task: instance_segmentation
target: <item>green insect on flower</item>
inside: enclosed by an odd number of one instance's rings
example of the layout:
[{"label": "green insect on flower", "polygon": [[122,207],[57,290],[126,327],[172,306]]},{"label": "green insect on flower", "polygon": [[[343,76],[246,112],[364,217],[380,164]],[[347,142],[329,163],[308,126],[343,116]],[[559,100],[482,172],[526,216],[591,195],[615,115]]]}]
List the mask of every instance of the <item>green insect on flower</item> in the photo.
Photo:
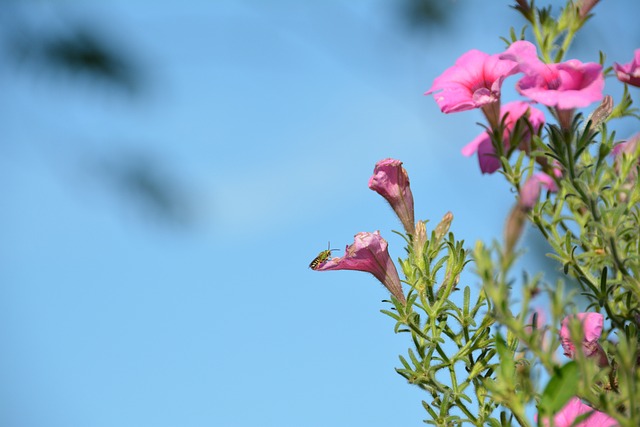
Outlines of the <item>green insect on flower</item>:
[{"label": "green insect on flower", "polygon": [[339,249],[330,249],[330,243],[329,241],[328,248],[329,249],[321,251],[321,252],[314,258],[308,266],[312,269],[317,269],[319,265],[325,262],[331,258],[331,252]]}]

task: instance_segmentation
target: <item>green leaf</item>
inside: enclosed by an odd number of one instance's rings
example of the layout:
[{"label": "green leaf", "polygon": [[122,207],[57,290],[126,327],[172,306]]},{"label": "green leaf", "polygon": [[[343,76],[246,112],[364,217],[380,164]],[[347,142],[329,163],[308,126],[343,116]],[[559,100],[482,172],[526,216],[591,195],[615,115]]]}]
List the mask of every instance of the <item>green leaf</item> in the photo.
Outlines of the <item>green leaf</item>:
[{"label": "green leaf", "polygon": [[515,366],[513,352],[509,347],[502,335],[498,332],[495,337],[495,343],[499,358],[500,371],[499,372],[499,378],[501,382],[501,385],[508,389],[511,384],[515,373]]},{"label": "green leaf", "polygon": [[548,383],[541,397],[540,404],[540,412],[551,415],[559,411],[571,398],[577,394],[579,385],[579,367],[575,361],[571,361],[563,366],[562,368],[558,369]]},{"label": "green leaf", "polygon": [[389,316],[395,320],[397,321],[401,318],[396,313],[386,310],[382,309],[381,312],[381,313],[385,314]]}]

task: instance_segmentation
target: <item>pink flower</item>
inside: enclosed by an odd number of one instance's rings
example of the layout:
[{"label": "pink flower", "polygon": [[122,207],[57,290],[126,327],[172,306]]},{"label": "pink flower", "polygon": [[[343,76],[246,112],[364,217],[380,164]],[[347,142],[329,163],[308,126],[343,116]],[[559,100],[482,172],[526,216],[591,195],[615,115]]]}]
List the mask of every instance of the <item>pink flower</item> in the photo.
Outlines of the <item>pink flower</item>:
[{"label": "pink flower", "polygon": [[[530,105],[529,103],[521,101],[514,101],[502,106],[500,113],[501,119],[507,116],[505,120],[505,131],[503,137],[503,142],[508,149],[510,139],[517,121],[524,116],[527,117],[535,132],[538,132],[545,122],[544,113]],[[462,154],[466,156],[470,156],[477,152],[480,168],[483,173],[492,173],[501,168],[501,161],[497,156],[489,134],[487,132],[483,132],[470,143],[465,146],[462,150]],[[531,136],[526,128],[524,135],[521,136],[520,149],[528,150],[528,146]]]},{"label": "pink flower", "polygon": [[[625,157],[637,156],[636,155],[640,141],[640,133],[637,133],[627,140],[618,144],[613,147],[612,152],[614,156],[614,169],[619,175],[624,173],[623,168]],[[635,187],[638,174],[637,167],[632,167],[628,171],[622,188],[624,191],[619,193],[618,196],[622,202],[626,202],[629,196],[628,192],[632,191]],[[636,160],[636,166],[640,163],[640,160]]]},{"label": "pink flower", "polygon": [[582,19],[584,19],[588,18],[589,14],[589,13],[594,6],[600,1],[598,0],[582,0],[579,4],[579,14]]},{"label": "pink flower", "polygon": [[[593,408],[585,404],[578,397],[572,397],[569,401],[553,418],[555,427],[613,427],[618,425],[615,419],[602,412],[594,410]],[[573,423],[579,416],[590,413],[592,413],[586,419],[576,424]],[[549,426],[548,420],[544,419],[542,424],[545,426]]]},{"label": "pink flower", "polygon": [[[517,72],[517,65],[509,60],[502,59],[497,55],[490,55],[477,50],[471,50],[462,55],[455,64],[435,79],[432,86],[425,94],[430,94],[438,92],[434,97],[442,112],[449,113],[464,111],[477,108],[488,107],[485,111],[487,115],[491,104],[499,103],[501,86],[504,78]],[[492,127],[497,124],[495,118],[489,120]]]},{"label": "pink flower", "polygon": [[514,60],[518,63],[518,70],[526,74],[516,85],[517,90],[523,95],[546,106],[553,107],[563,110],[585,107],[603,98],[604,78],[601,65],[596,63],[583,63],[575,59],[560,63],[545,64],[538,59],[535,46],[531,43],[526,41],[516,41],[499,58]]},{"label": "pink flower", "polygon": [[[608,366],[608,360],[603,348],[599,345],[599,340],[603,330],[604,316],[599,313],[587,312],[589,313],[578,313],[575,317],[581,322],[584,336],[581,344],[584,355],[589,358],[596,358],[599,366]],[[560,337],[565,356],[574,358],[576,353],[576,347],[574,342],[571,337],[569,325],[574,316],[569,316],[563,319],[560,331]]]},{"label": "pink flower", "polygon": [[540,308],[536,308],[529,316],[526,324],[523,330],[529,335],[544,328],[544,326],[546,323],[546,316],[544,310]]},{"label": "pink flower", "polygon": [[613,66],[616,73],[617,77],[621,82],[629,84],[640,88],[640,49],[636,49],[634,53],[634,57],[632,61],[626,64],[621,65],[615,62]]},{"label": "pink flower", "polygon": [[542,173],[537,173],[529,178],[520,189],[520,196],[517,204],[524,210],[527,211],[532,210],[539,198],[543,187],[550,191],[557,191],[557,186],[553,179],[549,175]]},{"label": "pink flower", "polygon": [[617,144],[612,149],[611,153],[617,158],[620,156],[625,155],[629,156],[634,155],[637,149],[638,144],[640,141],[640,133],[637,133],[627,140]]},{"label": "pink flower", "polygon": [[535,337],[531,337],[545,352],[549,347],[549,337],[547,333],[549,329],[547,322],[546,315],[543,309],[537,307],[529,316],[527,322],[524,327],[524,332],[528,335],[535,335]]},{"label": "pink flower", "polygon": [[402,161],[391,159],[385,159],[376,163],[373,174],[369,180],[368,186],[385,198],[401,221],[407,233],[413,234],[415,229],[414,222],[414,202],[410,186],[408,174],[402,166]]},{"label": "pink flower", "polygon": [[380,236],[379,231],[373,233],[365,232],[358,233],[354,237],[354,243],[346,247],[344,256],[330,259],[316,268],[316,271],[345,270],[354,270],[372,273],[392,294],[395,298],[403,303],[406,303],[399,277],[395,265],[389,255],[387,242]]}]

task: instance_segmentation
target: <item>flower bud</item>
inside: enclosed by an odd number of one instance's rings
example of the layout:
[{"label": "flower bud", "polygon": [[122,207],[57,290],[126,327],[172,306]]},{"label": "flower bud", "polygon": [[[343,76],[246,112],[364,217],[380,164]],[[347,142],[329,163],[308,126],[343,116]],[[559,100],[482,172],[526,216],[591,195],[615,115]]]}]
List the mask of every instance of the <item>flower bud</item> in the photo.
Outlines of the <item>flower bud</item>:
[{"label": "flower bud", "polygon": [[425,221],[420,220],[416,223],[415,228],[415,232],[413,236],[413,242],[414,252],[418,258],[421,258],[423,249],[425,244],[427,240],[426,231],[426,226]]},{"label": "flower bud", "polygon": [[594,129],[600,126],[609,116],[613,110],[613,99],[610,95],[606,95],[602,101],[596,109],[588,116],[587,120],[592,120],[591,128]]},{"label": "flower bud", "polygon": [[453,219],[453,215],[451,212],[447,212],[443,217],[439,224],[435,227],[435,236],[437,241],[440,241],[448,232]]},{"label": "flower bud", "polygon": [[579,14],[582,19],[586,19],[588,17],[589,13],[594,6],[600,1],[598,0],[581,0],[578,5],[579,9]]},{"label": "flower bud", "polygon": [[526,211],[521,208],[517,203],[511,210],[507,218],[504,229],[504,239],[505,253],[512,253],[523,231],[526,218]]},{"label": "flower bud", "polygon": [[407,172],[402,166],[402,161],[391,159],[385,159],[380,161],[375,165],[374,172],[369,181],[369,188],[377,192],[386,199],[404,226],[406,233],[411,234],[415,231],[414,218],[414,203]]}]

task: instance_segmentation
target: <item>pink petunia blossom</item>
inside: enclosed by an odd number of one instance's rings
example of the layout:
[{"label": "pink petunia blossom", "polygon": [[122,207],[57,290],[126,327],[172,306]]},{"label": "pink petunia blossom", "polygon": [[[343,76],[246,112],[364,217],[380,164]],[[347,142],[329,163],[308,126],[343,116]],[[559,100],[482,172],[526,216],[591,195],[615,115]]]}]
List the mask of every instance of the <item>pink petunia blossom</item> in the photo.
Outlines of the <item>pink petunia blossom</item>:
[{"label": "pink petunia blossom", "polygon": [[369,180],[368,184],[369,188],[375,191],[385,198],[401,221],[407,233],[413,234],[415,230],[414,209],[414,201],[410,186],[408,174],[402,166],[402,162],[394,159],[385,159],[376,163],[373,174]]},{"label": "pink petunia blossom", "polygon": [[539,198],[543,187],[550,191],[557,191],[558,189],[556,184],[552,177],[544,173],[536,173],[529,178],[520,189],[520,196],[518,202],[518,206],[522,209],[526,211],[533,209]]},{"label": "pink petunia blossom", "polygon": [[395,265],[391,259],[388,252],[388,245],[385,239],[381,237],[379,231],[373,233],[367,232],[360,232],[354,236],[354,243],[346,247],[344,256],[332,258],[321,264],[314,270],[319,271],[344,270],[354,270],[368,272],[374,275],[391,293],[395,298],[403,303],[406,303],[401,284]]},{"label": "pink petunia blossom", "polygon": [[[501,120],[506,116],[505,123],[506,128],[503,137],[503,141],[506,148],[508,148],[509,144],[516,122],[525,115],[533,128],[534,132],[538,132],[545,122],[545,117],[543,112],[531,106],[529,103],[521,101],[515,101],[503,105],[500,112]],[[497,156],[489,134],[485,131],[479,135],[462,149],[462,154],[468,157],[476,153],[478,154],[478,160],[482,173],[493,173],[498,170],[501,166],[500,160]],[[526,128],[523,135],[521,135],[520,148],[528,151],[528,146],[531,136]]]},{"label": "pink petunia blossom", "polygon": [[[614,427],[619,425],[616,420],[604,413],[596,410],[585,404],[577,397],[572,397],[569,401],[558,413],[554,415],[553,419],[555,427]],[[583,420],[574,425],[576,418],[589,413],[591,414]],[[544,418],[541,423],[545,426],[549,426],[550,422]]]},{"label": "pink petunia blossom", "polygon": [[490,55],[477,50],[471,50],[462,55],[456,62],[454,66],[450,67],[434,80],[433,85],[425,94],[430,94],[434,93],[434,97],[442,112],[451,113],[469,110],[477,108],[482,108],[492,127],[497,125],[497,114],[499,109],[500,93],[503,80],[507,77],[517,72],[517,64],[510,60],[501,59],[498,55]]},{"label": "pink petunia blossom", "polygon": [[[603,367],[608,365],[608,361],[607,356],[603,348],[599,345],[599,340],[603,329],[604,317],[601,313],[588,312],[586,313],[578,313],[575,317],[581,322],[584,336],[581,345],[583,354],[589,358],[595,358],[599,366]],[[574,358],[576,353],[576,345],[571,337],[569,324],[575,316],[569,316],[563,319],[560,331],[560,337],[565,356]]]},{"label": "pink petunia blossom", "polygon": [[520,79],[516,85],[517,90],[523,95],[546,106],[555,107],[560,110],[570,110],[587,106],[603,98],[604,78],[601,65],[596,63],[584,63],[575,59],[560,63],[546,64],[539,60],[535,45],[527,41],[516,41],[499,58],[512,60],[518,62],[518,70],[526,75]]},{"label": "pink petunia blossom", "polygon": [[621,82],[638,87],[640,87],[640,49],[636,49],[634,53],[634,57],[631,62],[621,65],[617,63],[613,63],[613,67],[616,73],[617,77]]}]

